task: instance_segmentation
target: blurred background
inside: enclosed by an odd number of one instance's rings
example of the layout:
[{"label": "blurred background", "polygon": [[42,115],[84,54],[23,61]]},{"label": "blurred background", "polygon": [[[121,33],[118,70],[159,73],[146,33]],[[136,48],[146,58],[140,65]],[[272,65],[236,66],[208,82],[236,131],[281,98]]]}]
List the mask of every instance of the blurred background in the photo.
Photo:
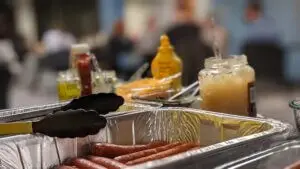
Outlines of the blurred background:
[{"label": "blurred background", "polygon": [[6,108],[36,105],[57,102],[56,85],[57,72],[69,68],[69,51],[71,44],[84,42],[90,45],[100,64],[101,68],[108,70],[115,69],[119,77],[125,80],[129,78],[139,66],[146,62],[150,62],[155,55],[161,33],[167,33],[179,56],[183,58],[184,70],[184,84],[187,85],[197,78],[197,73],[203,66],[205,57],[213,56],[213,42],[217,42],[224,57],[233,54],[247,54],[250,65],[255,68],[258,79],[257,85],[258,113],[282,119],[289,122],[293,122],[291,112],[288,107],[288,101],[300,96],[299,84],[300,80],[300,35],[297,31],[300,27],[300,10],[300,1],[296,0],[161,0],[54,0],[0,0],[0,109]]}]

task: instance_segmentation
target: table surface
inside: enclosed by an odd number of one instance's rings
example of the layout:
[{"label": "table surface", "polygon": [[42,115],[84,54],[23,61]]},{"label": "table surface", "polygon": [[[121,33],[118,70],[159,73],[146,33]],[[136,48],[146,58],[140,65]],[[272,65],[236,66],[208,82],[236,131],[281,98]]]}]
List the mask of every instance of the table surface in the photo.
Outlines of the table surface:
[{"label": "table surface", "polygon": [[[295,125],[294,119],[292,111],[288,106],[288,102],[298,97],[300,98],[300,88],[297,89],[297,86],[278,85],[274,83],[269,82],[265,82],[259,81],[256,86],[257,92],[257,107],[258,113],[268,117],[280,120]],[[10,103],[11,107],[16,107],[37,105],[46,104],[52,103],[57,101],[56,87],[54,83],[47,83],[50,82],[55,82],[54,77],[48,77],[45,81],[38,89],[34,90],[30,90],[25,87],[17,86],[13,86],[10,95]]]}]

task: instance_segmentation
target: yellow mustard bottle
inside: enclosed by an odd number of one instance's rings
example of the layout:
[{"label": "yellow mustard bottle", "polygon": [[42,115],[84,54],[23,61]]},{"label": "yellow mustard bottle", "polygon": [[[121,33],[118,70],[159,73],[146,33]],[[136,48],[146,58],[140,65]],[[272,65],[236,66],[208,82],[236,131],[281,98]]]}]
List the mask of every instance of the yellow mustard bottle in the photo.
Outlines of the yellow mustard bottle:
[{"label": "yellow mustard bottle", "polygon": [[[162,35],[160,38],[160,46],[156,55],[152,62],[151,66],[151,70],[152,74],[155,79],[162,79],[182,72],[182,62],[180,58],[175,53],[173,48],[167,35]],[[173,79],[172,84],[172,88],[176,90],[180,90],[182,86],[181,83],[181,76],[177,76],[179,77]]]},{"label": "yellow mustard bottle", "polygon": [[[182,62],[180,58],[176,55],[167,35],[162,35],[160,39],[160,47],[158,48],[158,52],[154,59],[153,60],[151,66],[151,70],[152,74],[155,79],[162,79],[182,72]],[[181,76],[179,76],[172,81],[172,88],[176,90],[180,90],[182,86],[181,83]]]}]

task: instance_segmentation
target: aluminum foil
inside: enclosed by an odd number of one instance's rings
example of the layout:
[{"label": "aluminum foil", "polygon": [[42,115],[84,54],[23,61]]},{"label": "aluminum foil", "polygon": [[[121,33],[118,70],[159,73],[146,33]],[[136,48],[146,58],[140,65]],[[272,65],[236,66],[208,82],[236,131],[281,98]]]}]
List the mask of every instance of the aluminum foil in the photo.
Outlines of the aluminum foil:
[{"label": "aluminum foil", "polygon": [[[0,111],[0,122],[10,122],[17,121],[30,120],[32,121],[37,120],[46,115],[51,113],[56,109],[67,104],[69,102],[61,102],[63,103],[58,103],[46,105],[39,106],[25,107],[21,108],[7,109]],[[119,108],[117,112],[112,112],[112,114],[117,113],[128,113],[132,111],[147,109],[156,108],[162,107],[162,104],[153,102],[140,101],[138,102],[128,102],[123,105]]]},{"label": "aluminum foil", "polygon": [[217,167],[217,169],[233,168],[240,169],[248,168],[263,169],[282,169],[300,160],[300,141],[298,140],[294,140],[274,147],[248,156],[228,163]]},{"label": "aluminum foil", "polygon": [[141,144],[156,140],[197,142],[201,144],[202,148],[190,151],[166,158],[131,167],[132,169],[143,168],[211,168],[242,156],[248,155],[253,152],[263,149],[276,141],[285,139],[289,131],[286,124],[276,121],[235,116],[199,110],[180,108],[166,108],[157,110],[148,110],[123,114],[107,114],[108,123],[106,128],[100,131],[97,135],[74,139],[63,139],[51,138],[44,136],[35,136],[29,135],[8,137],[0,139],[0,156],[1,164],[9,165],[9,169],[47,169],[62,163],[69,158],[85,155],[90,152],[90,143],[97,142],[108,142],[118,144]]}]

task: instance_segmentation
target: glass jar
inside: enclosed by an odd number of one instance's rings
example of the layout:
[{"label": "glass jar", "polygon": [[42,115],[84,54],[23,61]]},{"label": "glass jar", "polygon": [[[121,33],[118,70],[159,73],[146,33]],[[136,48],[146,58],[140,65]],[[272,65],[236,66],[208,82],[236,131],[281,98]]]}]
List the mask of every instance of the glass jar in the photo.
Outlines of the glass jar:
[{"label": "glass jar", "polygon": [[92,90],[93,94],[102,93],[108,93],[112,92],[112,83],[106,82],[106,77],[104,75],[105,72],[96,72],[92,71],[91,73],[92,77]]},{"label": "glass jar", "polygon": [[246,56],[232,56],[227,59],[209,58],[205,60],[205,68],[199,72],[200,94],[202,101],[200,107],[205,110],[245,116],[256,116],[255,104],[254,95],[254,88],[255,74],[253,68],[248,65]]},{"label": "glass jar", "polygon": [[81,91],[79,83],[80,80],[79,80],[78,76],[74,75],[75,74],[71,71],[62,71],[64,72],[59,72],[57,79],[57,85],[58,97],[59,101],[65,101],[80,97]]},{"label": "glass jar", "polygon": [[228,65],[227,61],[213,57],[212,57],[205,60],[205,68],[199,72],[200,95],[202,101],[200,106],[202,109],[211,111],[228,113],[229,111],[228,103],[226,102],[228,95],[229,92],[228,87],[229,89],[228,83],[230,75],[230,71],[227,67]]},{"label": "glass jar", "polygon": [[227,60],[229,64],[229,66],[234,76],[243,80],[243,86],[241,86],[241,101],[240,110],[241,112],[242,110],[248,114],[245,115],[252,117],[256,117],[257,114],[256,109],[255,88],[255,72],[253,68],[249,65],[247,60],[247,56],[243,55],[232,55],[234,56],[230,56]]},{"label": "glass jar", "polygon": [[67,71],[61,72],[58,74],[57,81],[59,100],[63,101],[73,99],[82,96],[91,94],[102,93],[107,93],[112,92],[115,84],[117,80],[116,75],[114,71],[106,72],[102,71],[99,66],[98,62],[95,56],[90,51],[90,47],[86,44],[73,44],[70,53],[70,69]]}]

